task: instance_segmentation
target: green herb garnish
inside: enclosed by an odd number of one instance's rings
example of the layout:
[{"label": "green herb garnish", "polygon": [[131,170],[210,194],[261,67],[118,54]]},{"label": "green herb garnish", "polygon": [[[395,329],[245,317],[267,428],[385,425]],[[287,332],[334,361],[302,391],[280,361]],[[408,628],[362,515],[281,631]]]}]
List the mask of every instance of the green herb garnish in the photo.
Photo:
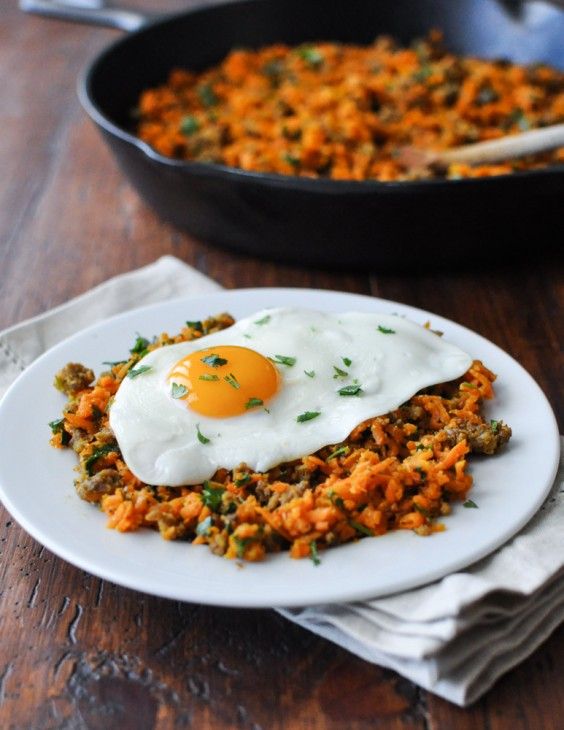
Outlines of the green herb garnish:
[{"label": "green herb garnish", "polygon": [[310,46],[305,46],[300,48],[296,51],[299,57],[303,60],[312,68],[316,69],[320,67],[323,63],[325,59],[321,52],[315,48]]},{"label": "green herb garnish", "polygon": [[203,484],[203,489],[201,495],[202,501],[208,508],[214,512],[218,511],[222,503],[222,499],[225,489],[222,485],[215,484],[206,480]]},{"label": "green herb garnish", "polygon": [[60,418],[52,421],[48,423],[49,427],[50,427],[53,434],[55,434],[62,431],[63,429],[64,422],[64,418]]},{"label": "green herb garnish", "polygon": [[263,400],[259,398],[253,397],[251,397],[245,404],[245,409],[249,409],[264,405],[263,404]]},{"label": "green herb garnish", "polygon": [[429,511],[414,502],[413,504],[413,508],[418,512],[424,516],[425,518],[429,518],[430,516]]},{"label": "green herb garnish", "polygon": [[122,360],[120,361],[103,361],[102,363],[103,365],[107,365],[111,367],[124,364],[128,362],[127,360]]},{"label": "green herb garnish", "polygon": [[359,523],[354,520],[350,519],[349,522],[350,526],[352,527],[360,533],[369,536],[374,536],[374,532],[370,529]]},{"label": "green herb garnish", "polygon": [[152,370],[153,368],[150,366],[143,365],[138,368],[134,369],[128,371],[127,376],[127,377],[132,379],[137,377],[142,374]]},{"label": "green herb garnish", "polygon": [[495,434],[499,433],[501,426],[501,422],[493,419],[490,422],[491,430],[493,434]]},{"label": "green herb garnish", "polygon": [[385,327],[386,326],[378,325],[378,331],[383,334],[395,334],[396,332],[394,329]]},{"label": "green herb garnish", "polygon": [[61,436],[61,443],[64,447],[69,444],[71,439],[71,435],[64,429],[64,418],[60,418],[53,421],[49,422],[49,426],[51,430],[54,435],[60,432]]},{"label": "green herb garnish", "polygon": [[196,534],[199,536],[208,536],[209,532],[212,525],[212,519],[211,515],[207,516],[202,522],[198,523],[196,530]]},{"label": "green herb garnish", "polygon": [[235,376],[231,373],[230,374],[224,377],[224,379],[229,385],[235,389],[239,389],[240,385]]},{"label": "green herb garnish", "polygon": [[421,467],[415,467],[415,469],[414,469],[419,475],[421,480],[424,481],[426,480],[427,476],[427,474],[425,470]]},{"label": "green herb garnish", "polygon": [[198,379],[204,381],[219,381],[219,376],[214,374],[202,374],[204,375],[200,375]]},{"label": "green herb garnish", "polygon": [[278,364],[282,364],[291,367],[295,365],[297,359],[295,357],[280,355],[275,355],[274,357],[269,358],[273,363]]},{"label": "green herb garnish", "polygon": [[307,422],[316,418],[322,413],[318,412],[313,412],[307,411],[297,417],[296,421],[299,423]]},{"label": "green herb garnish", "polygon": [[288,152],[286,152],[282,154],[282,159],[288,164],[293,167],[298,167],[300,164],[300,159],[297,157]]},{"label": "green herb garnish", "polygon": [[424,83],[433,73],[433,68],[428,64],[423,64],[413,75],[413,79],[417,82]]},{"label": "green herb garnish", "polygon": [[465,381],[464,380],[461,384],[461,386],[465,386],[467,388],[474,389],[478,388],[476,384]]},{"label": "green herb garnish", "polygon": [[316,567],[320,565],[321,561],[318,554],[317,544],[315,540],[309,543],[310,553],[310,557],[313,563]]},{"label": "green herb garnish", "polygon": [[314,378],[315,376],[315,372],[314,370],[308,371],[304,370],[304,373],[310,378]]},{"label": "green herb garnish", "polygon": [[188,393],[188,389],[183,384],[172,383],[171,394],[172,398],[176,399],[180,398]]},{"label": "green herb garnish", "polygon": [[110,444],[106,444],[95,449],[89,457],[85,460],[84,465],[88,475],[91,476],[93,475],[92,467],[99,458],[113,452],[117,452],[117,446]]},{"label": "green herb garnish", "polygon": [[234,541],[237,547],[236,549],[237,557],[244,560],[244,555],[246,547],[252,542],[254,538],[245,538],[233,537]]},{"label": "green herb garnish", "polygon": [[345,386],[337,391],[339,395],[344,396],[358,396],[362,393],[362,389],[360,385],[354,384],[352,385]]},{"label": "green herb garnish", "polygon": [[478,506],[473,500],[469,499],[463,503],[463,507],[468,508],[478,508]]},{"label": "green herb garnish", "polygon": [[255,321],[254,324],[262,326],[270,322],[271,318],[271,315],[266,315],[260,319]]},{"label": "green herb garnish", "polygon": [[180,126],[180,130],[185,136],[190,136],[199,130],[200,125],[197,119],[193,115],[189,115],[184,117],[181,121]]},{"label": "green herb garnish", "polygon": [[197,423],[196,428],[198,441],[204,445],[210,443],[210,439],[203,435],[200,430],[199,425]]},{"label": "green herb garnish", "polygon": [[130,349],[130,353],[135,354],[142,355],[146,354],[147,348],[150,343],[147,339],[138,334],[137,335],[133,348]]},{"label": "green herb garnish", "polygon": [[333,368],[335,372],[334,376],[332,377],[335,379],[339,378],[348,377],[348,375],[350,374],[334,365]]},{"label": "green herb garnish", "polygon": [[342,360],[346,367],[350,367],[352,363],[352,360],[346,357],[342,357]]},{"label": "green herb garnish", "polygon": [[201,321],[186,321],[186,326],[190,328],[200,332],[203,333],[204,331],[203,325]]},{"label": "green herb garnish", "polygon": [[241,475],[234,481],[235,486],[241,487],[248,483],[251,479],[250,473],[246,473]]},{"label": "green herb garnish", "polygon": [[198,97],[202,104],[206,107],[210,107],[216,105],[218,102],[218,98],[215,93],[211,84],[205,84],[198,87],[197,92]]},{"label": "green herb garnish", "polygon": [[349,447],[347,446],[341,446],[334,451],[327,457],[327,461],[346,455],[349,453]]},{"label": "green herb garnish", "polygon": [[217,355],[218,354],[211,354],[201,358],[201,362],[209,366],[214,368],[222,366],[227,364],[228,360]]}]

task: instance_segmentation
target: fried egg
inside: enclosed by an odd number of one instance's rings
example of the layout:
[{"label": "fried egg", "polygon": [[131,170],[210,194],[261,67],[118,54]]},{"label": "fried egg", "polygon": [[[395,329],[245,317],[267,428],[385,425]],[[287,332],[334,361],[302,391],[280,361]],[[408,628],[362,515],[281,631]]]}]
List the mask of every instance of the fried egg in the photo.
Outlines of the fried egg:
[{"label": "fried egg", "polygon": [[469,355],[432,332],[399,316],[352,312],[337,314],[297,309],[280,308],[262,311],[238,321],[231,327],[190,342],[162,347],[147,354],[122,382],[110,410],[110,422],[127,465],[146,484],[175,486],[201,483],[221,468],[233,469],[243,463],[258,473],[340,442],[362,421],[392,411],[424,387],[455,379],[465,373],[472,361]]}]

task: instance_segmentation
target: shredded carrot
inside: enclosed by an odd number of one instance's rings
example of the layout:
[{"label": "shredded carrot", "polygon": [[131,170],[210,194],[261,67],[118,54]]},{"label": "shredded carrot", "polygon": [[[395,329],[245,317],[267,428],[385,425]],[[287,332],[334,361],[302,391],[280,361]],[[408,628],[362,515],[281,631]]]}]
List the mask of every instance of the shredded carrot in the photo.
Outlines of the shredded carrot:
[{"label": "shredded carrot", "polygon": [[321,41],[292,48],[279,43],[259,50],[234,49],[219,65],[199,73],[174,68],[165,84],[142,92],[138,107],[138,136],[162,154],[181,159],[218,163],[251,171],[346,180],[407,180],[444,175],[451,178],[501,175],[564,161],[564,149],[501,163],[476,165],[452,164],[446,171],[406,168],[397,150],[407,146],[439,150],[516,133],[533,128],[564,122],[564,72],[541,64],[527,66],[460,56],[445,51],[440,33],[432,30],[427,39],[413,43],[411,48],[401,48],[389,37],[379,37],[369,46],[355,46]]}]

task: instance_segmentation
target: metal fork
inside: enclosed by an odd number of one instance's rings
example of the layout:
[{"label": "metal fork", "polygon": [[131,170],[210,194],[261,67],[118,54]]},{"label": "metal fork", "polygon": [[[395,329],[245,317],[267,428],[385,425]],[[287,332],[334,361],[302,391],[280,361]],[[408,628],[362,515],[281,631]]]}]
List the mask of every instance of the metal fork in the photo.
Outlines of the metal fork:
[{"label": "metal fork", "polygon": [[161,17],[163,13],[149,12],[144,12],[121,8],[118,4],[109,3],[104,0],[20,0],[20,8],[25,12],[34,13],[50,17],[72,21],[107,26],[127,31],[133,31]]}]

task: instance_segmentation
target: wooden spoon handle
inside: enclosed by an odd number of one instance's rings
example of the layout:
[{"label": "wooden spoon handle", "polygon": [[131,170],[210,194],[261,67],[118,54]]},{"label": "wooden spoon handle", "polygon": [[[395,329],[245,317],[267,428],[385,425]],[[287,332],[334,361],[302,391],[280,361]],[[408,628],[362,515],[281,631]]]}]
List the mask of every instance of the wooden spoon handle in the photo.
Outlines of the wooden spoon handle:
[{"label": "wooden spoon handle", "polygon": [[471,164],[497,162],[553,149],[564,145],[564,123],[548,127],[529,131],[485,142],[462,146],[436,153],[436,161],[440,164],[447,165],[453,163],[466,163]]}]

